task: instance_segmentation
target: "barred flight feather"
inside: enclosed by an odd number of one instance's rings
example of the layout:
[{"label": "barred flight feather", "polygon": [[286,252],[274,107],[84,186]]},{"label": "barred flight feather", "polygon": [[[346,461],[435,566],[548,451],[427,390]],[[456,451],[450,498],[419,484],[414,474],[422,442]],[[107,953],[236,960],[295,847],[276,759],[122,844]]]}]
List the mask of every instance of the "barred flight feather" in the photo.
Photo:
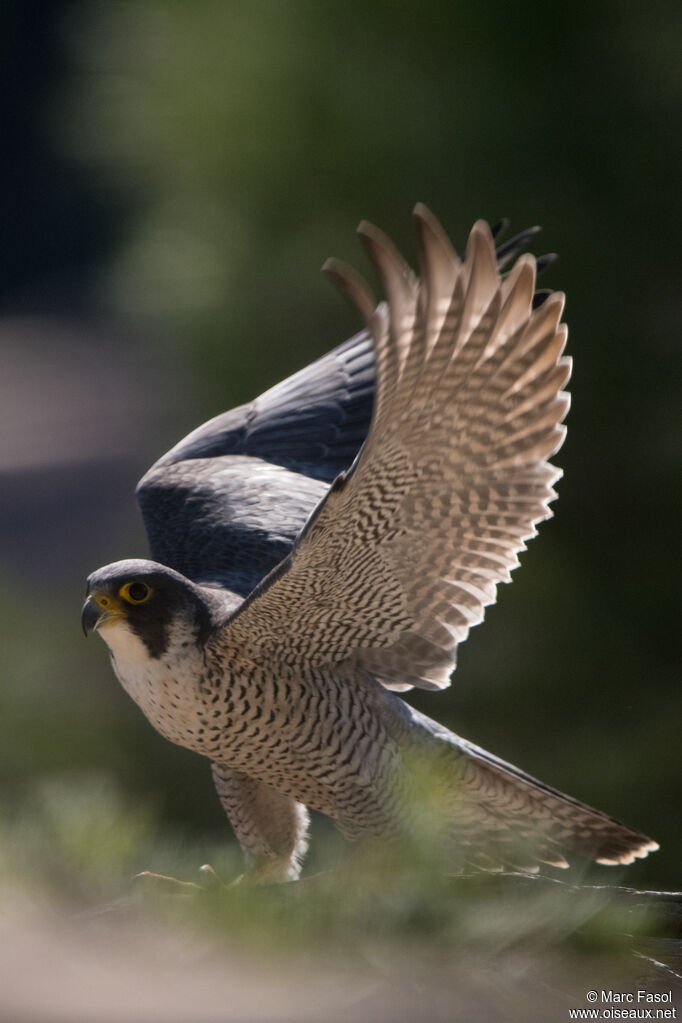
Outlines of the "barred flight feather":
[{"label": "barred flight feather", "polygon": [[421,205],[415,209],[421,276],[418,280],[385,234],[364,221],[358,231],[382,282],[387,301],[377,306],[361,276],[333,259],[325,267],[360,312],[372,333],[377,371],[375,407],[370,432],[352,469],[327,495],[280,571],[234,617],[227,627],[276,664],[278,657],[310,664],[354,659],[390,686],[438,688],[448,685],[458,646],[495,598],[497,584],[507,581],[537,523],[548,516],[559,472],[545,460],[561,446],[569,398],[562,390],[570,374],[570,361],[562,356],[567,330],[560,322],[565,298],[555,293],[534,310],[535,259],[523,254],[509,273],[502,276],[490,228],[480,220],[471,231],[463,260],[458,257],[434,216]]}]

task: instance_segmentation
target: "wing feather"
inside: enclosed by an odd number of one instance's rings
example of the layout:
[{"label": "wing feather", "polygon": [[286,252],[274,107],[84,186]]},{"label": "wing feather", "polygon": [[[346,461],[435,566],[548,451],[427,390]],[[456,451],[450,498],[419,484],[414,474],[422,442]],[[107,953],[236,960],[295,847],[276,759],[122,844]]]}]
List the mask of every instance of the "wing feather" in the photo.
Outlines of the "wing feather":
[{"label": "wing feather", "polygon": [[434,217],[421,206],[416,209],[422,278],[417,280],[384,234],[363,222],[359,231],[379,273],[388,302],[370,316],[366,290],[354,281],[348,290],[371,325],[376,371],[376,400],[370,432],[351,470],[336,481],[282,564],[265,580],[225,626],[231,637],[263,659],[311,664],[354,659],[389,686],[439,688],[447,686],[459,645],[495,599],[497,584],[507,581],[537,523],[548,516],[559,471],[546,462],[563,441],[568,397],[562,390],[570,373],[570,361],[562,356],[567,330],[560,322],[564,295],[551,295],[534,310],[535,260],[526,254],[502,277],[492,235],[484,221],[473,225],[463,261],[458,258]]}]

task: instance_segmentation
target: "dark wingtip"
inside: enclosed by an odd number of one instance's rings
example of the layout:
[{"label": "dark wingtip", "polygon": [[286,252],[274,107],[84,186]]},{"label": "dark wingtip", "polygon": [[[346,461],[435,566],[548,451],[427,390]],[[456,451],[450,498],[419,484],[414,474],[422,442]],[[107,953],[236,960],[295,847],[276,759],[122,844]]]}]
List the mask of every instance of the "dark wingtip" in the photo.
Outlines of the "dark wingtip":
[{"label": "dark wingtip", "polygon": [[490,228],[493,238],[497,239],[498,237],[503,235],[509,227],[510,221],[506,218],[502,218],[495,222]]},{"label": "dark wingtip", "polygon": [[532,301],[532,308],[535,309],[539,308],[549,297],[554,292],[550,289],[539,289],[534,293]]},{"label": "dark wingtip", "polygon": [[559,257],[557,253],[550,252],[537,257],[536,262],[537,272],[540,272],[557,261]]},{"label": "dark wingtip", "polygon": [[498,263],[498,267],[501,268],[522,251],[541,230],[540,226],[536,225],[526,229],[513,237],[496,249],[496,258]]}]

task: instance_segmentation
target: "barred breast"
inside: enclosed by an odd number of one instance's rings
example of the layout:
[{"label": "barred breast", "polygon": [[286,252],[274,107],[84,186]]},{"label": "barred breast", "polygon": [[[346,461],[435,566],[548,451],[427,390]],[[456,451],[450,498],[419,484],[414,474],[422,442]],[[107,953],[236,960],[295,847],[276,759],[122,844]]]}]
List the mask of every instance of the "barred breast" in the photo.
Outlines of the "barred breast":
[{"label": "barred breast", "polygon": [[382,692],[372,680],[349,668],[273,675],[223,644],[203,648],[172,640],[162,657],[151,660],[143,644],[123,622],[107,628],[106,640],[111,649],[113,667],[121,683],[159,733],[172,742],[248,774],[289,795],[304,805],[333,817],[349,836],[368,831],[377,834],[389,831],[399,795],[402,772],[400,749],[383,709],[378,707],[390,694]]},{"label": "barred breast", "polygon": [[388,695],[369,678],[349,667],[273,674],[224,648],[208,653],[202,680],[202,706],[198,713],[192,749],[260,780],[314,809],[333,817],[348,835],[363,832],[386,833],[396,812],[402,774],[402,761],[399,740],[382,706]]}]

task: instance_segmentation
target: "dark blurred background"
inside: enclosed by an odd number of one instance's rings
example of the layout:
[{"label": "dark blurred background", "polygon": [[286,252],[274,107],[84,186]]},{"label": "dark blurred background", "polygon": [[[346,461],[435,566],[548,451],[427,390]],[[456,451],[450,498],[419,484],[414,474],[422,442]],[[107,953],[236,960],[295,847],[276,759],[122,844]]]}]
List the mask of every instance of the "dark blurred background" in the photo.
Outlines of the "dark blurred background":
[{"label": "dark blurred background", "polygon": [[50,778],[111,778],[129,803],[156,807],[164,829],[233,841],[211,787],[207,764],[159,738],[113,679],[102,643],[82,640],[78,620],[85,575],[102,563],[147,551],[131,491],[150,462],[200,421],[256,394],[340,342],[359,326],[317,271],[330,253],[362,264],[353,231],[361,216],[375,220],[412,256],[410,210],[417,199],[429,204],[460,246],[474,219],[510,217],[514,229],[543,224],[538,250],[560,252],[543,283],[568,292],[569,349],[575,360],[568,439],[557,461],[566,470],[554,518],[531,546],[515,579],[462,650],[453,686],[446,694],[414,697],[419,706],[469,738],[658,838],[663,850],[626,875],[631,882],[679,886],[682,758],[677,581],[679,574],[679,269],[680,7],[671,0],[595,0],[592,5],[376,0],[364,5],[307,0],[116,0],[5,0],[0,9],[2,124],[0,287],[0,474],[2,666],[0,681],[0,804],[26,806]]}]

